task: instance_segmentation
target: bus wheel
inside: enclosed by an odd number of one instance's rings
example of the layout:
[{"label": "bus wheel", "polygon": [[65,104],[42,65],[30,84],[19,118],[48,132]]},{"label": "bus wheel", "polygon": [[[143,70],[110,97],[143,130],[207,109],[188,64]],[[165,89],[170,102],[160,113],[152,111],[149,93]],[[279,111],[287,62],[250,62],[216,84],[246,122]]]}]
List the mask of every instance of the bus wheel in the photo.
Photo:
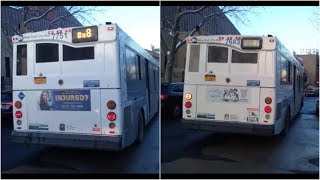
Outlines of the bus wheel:
[{"label": "bus wheel", "polygon": [[290,126],[290,111],[288,110],[286,111],[285,122],[285,126],[283,130],[283,134],[286,135],[288,134]]},{"label": "bus wheel", "polygon": [[144,124],[144,119],[142,113],[142,112],[139,113],[138,122],[138,132],[136,140],[137,143],[141,144],[143,142],[144,134],[144,127],[145,129]]}]

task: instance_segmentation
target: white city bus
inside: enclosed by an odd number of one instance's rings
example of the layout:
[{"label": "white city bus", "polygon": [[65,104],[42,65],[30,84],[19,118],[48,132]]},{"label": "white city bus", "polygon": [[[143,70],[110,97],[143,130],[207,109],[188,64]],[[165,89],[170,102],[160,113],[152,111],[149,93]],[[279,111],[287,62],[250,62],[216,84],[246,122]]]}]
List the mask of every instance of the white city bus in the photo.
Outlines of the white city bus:
[{"label": "white city bus", "polygon": [[182,122],[185,128],[192,129],[255,134],[264,135],[275,135],[282,132],[286,133],[289,128],[291,122],[298,113],[303,105],[303,74],[304,70],[303,66],[285,47],[276,37],[269,36],[217,35],[212,36],[196,36],[187,38],[187,48],[185,78],[183,105],[183,117]]},{"label": "white city bus", "polygon": [[56,146],[117,150],[121,150],[136,141],[140,143],[143,139],[145,126],[158,112],[159,92],[159,77],[158,72],[160,63],[136,43],[123,31],[116,24],[106,23],[106,25],[84,27],[64,28],[27,33],[20,36],[16,35],[12,37],[13,45],[13,117],[14,129],[12,133],[12,140],[16,142],[27,143],[46,144]]}]

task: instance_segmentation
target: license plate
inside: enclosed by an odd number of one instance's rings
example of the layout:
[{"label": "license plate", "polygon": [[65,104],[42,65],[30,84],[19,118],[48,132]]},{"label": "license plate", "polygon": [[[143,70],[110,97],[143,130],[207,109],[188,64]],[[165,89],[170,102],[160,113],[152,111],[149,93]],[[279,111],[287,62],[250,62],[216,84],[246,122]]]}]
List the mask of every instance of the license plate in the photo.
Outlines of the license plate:
[{"label": "license plate", "polygon": [[46,84],[46,77],[35,77],[34,80],[34,84]]},{"label": "license plate", "polygon": [[257,122],[257,120],[258,122],[257,117],[247,117],[247,121],[252,122]]},{"label": "license plate", "polygon": [[215,81],[216,79],[215,75],[210,75],[206,74],[205,77],[205,81]]}]

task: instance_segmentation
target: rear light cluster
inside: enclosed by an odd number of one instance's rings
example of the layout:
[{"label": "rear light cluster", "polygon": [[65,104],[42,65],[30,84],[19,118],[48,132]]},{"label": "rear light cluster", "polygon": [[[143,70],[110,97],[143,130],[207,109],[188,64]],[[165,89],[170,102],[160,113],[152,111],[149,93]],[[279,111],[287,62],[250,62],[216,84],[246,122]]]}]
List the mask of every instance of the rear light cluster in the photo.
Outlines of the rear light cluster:
[{"label": "rear light cluster", "polygon": [[[191,108],[192,107],[192,103],[190,101],[192,98],[192,94],[191,93],[187,93],[185,96],[185,98],[189,101],[186,101],[184,105],[186,108]],[[190,114],[192,112],[190,111],[192,110],[188,109],[186,110],[186,114]]]},{"label": "rear light cluster", "polygon": [[[271,113],[272,111],[272,109],[270,105],[272,102],[272,98],[270,97],[266,97],[265,100],[266,105],[267,104],[264,108],[265,113]],[[270,119],[270,114],[266,114],[265,117],[266,119]],[[262,122],[266,122],[268,121],[264,121]]]},{"label": "rear light cluster", "polygon": [[[17,110],[15,113],[15,117],[19,119],[15,122],[18,123],[16,124],[20,126],[22,123],[21,119],[20,118],[24,117],[23,116],[22,112],[19,110]],[[16,101],[14,104],[14,105],[16,109],[21,109],[22,105],[23,104],[19,101]]]},{"label": "rear light cluster", "polygon": [[[116,120],[117,116],[115,112],[111,111],[107,113],[107,118],[109,121],[113,121]],[[116,108],[116,104],[115,101],[111,100],[110,99],[107,103],[107,108],[111,110],[113,110]],[[109,124],[109,128],[112,129],[116,127],[115,123],[114,122],[110,122]]]}]

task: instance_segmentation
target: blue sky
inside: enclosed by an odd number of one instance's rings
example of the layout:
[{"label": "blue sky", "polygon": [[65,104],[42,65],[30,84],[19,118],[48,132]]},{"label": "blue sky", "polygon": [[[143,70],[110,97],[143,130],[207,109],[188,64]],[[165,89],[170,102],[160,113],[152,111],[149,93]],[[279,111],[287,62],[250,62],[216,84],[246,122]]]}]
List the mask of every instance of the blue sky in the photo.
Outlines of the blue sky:
[{"label": "blue sky", "polygon": [[308,6],[298,6],[294,7],[286,6],[279,6],[277,7],[267,6],[254,10],[260,12],[257,14],[250,14],[247,16],[250,21],[246,23],[248,25],[244,25],[236,22],[234,18],[230,17],[230,19],[238,29],[242,35],[266,35],[270,34],[278,37],[283,44],[292,52],[294,49],[298,54],[300,51],[300,49],[319,49],[320,33],[312,24],[311,20],[309,19],[314,18],[313,13],[316,7]]},{"label": "blue sky", "polygon": [[117,23],[120,27],[122,29],[132,38],[140,45],[144,48],[150,50],[152,44],[156,48],[160,48],[160,7],[154,6],[110,6],[106,7],[99,7],[99,9],[105,10],[103,14],[99,13],[93,14],[93,15],[98,22],[92,24],[105,24],[105,22],[110,22]]}]

